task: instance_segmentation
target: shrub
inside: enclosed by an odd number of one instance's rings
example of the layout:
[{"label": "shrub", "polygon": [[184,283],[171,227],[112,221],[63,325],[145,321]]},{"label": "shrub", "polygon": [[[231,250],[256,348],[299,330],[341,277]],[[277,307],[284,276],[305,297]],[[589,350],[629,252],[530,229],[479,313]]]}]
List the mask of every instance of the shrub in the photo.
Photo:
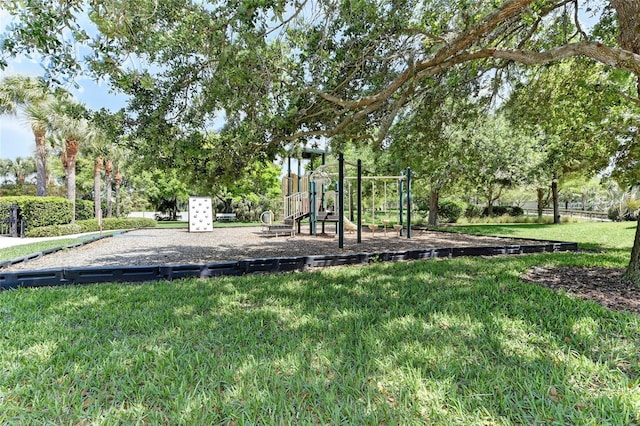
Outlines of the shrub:
[{"label": "shrub", "polygon": [[481,217],[483,212],[483,208],[480,206],[473,204],[468,204],[466,210],[465,208],[464,216],[468,219],[477,218]]},{"label": "shrub", "polygon": [[[493,206],[492,211],[492,216],[497,217],[506,215],[515,217],[524,215],[524,211],[521,207],[515,206]],[[488,208],[484,207],[482,211],[482,217],[486,217],[490,215],[488,215]]]},{"label": "shrub", "polygon": [[613,221],[637,221],[640,213],[640,200],[630,200],[622,204],[623,205],[618,204],[609,208],[607,212],[609,219]]},{"label": "shrub", "polygon": [[25,237],[42,237],[61,236],[82,233],[81,226],[75,223],[70,224],[45,226],[36,228],[28,229],[25,233]]},{"label": "shrub", "polygon": [[425,212],[429,211],[429,198],[427,197],[417,196],[419,197],[414,197],[412,201],[415,209],[421,212]]},{"label": "shrub", "polygon": [[524,211],[521,207],[517,206],[511,206],[509,210],[509,215],[515,217],[522,216],[524,215]]},{"label": "shrub", "polygon": [[449,223],[454,223],[461,217],[462,213],[466,210],[467,206],[465,202],[445,199],[440,201],[438,208],[438,215],[440,219],[444,222]]},{"label": "shrub", "polygon": [[[58,225],[54,225],[30,229],[25,232],[26,237],[41,237],[58,236],[90,232],[97,232],[100,230],[97,219],[80,220],[72,224]],[[152,219],[142,218],[103,218],[102,229],[106,230],[133,229],[135,228],[156,227],[156,221]]]},{"label": "shrub", "polygon": [[607,212],[608,219],[612,221],[620,221],[622,220],[620,216],[620,209],[619,205],[617,205],[609,208]]},{"label": "shrub", "polygon": [[94,202],[90,200],[76,200],[75,209],[76,207],[76,217],[75,215],[76,220],[85,220],[94,218],[95,216]]},{"label": "shrub", "polygon": [[[21,213],[21,217],[25,220],[27,228],[35,228],[45,226],[67,224],[73,221],[72,201],[59,197],[42,197],[20,196],[18,197],[2,197],[0,201],[3,205],[6,204],[8,209],[11,204],[18,204]],[[3,209],[2,214],[6,212]]]}]

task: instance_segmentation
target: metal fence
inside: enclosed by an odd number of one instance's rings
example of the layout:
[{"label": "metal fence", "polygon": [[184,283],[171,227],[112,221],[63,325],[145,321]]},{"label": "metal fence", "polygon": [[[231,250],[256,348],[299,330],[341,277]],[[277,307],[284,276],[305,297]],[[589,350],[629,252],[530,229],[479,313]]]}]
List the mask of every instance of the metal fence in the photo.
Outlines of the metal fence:
[{"label": "metal fence", "polygon": [[3,235],[13,237],[24,237],[25,223],[24,219],[22,217],[18,204],[0,203],[0,235]]},{"label": "metal fence", "polygon": [[[586,210],[564,209],[559,209],[559,213],[561,217],[572,217],[596,221],[609,221],[607,212],[590,211]],[[537,209],[525,209],[525,216],[537,216]],[[543,216],[553,216],[553,209],[545,208],[547,209],[543,209]]]}]

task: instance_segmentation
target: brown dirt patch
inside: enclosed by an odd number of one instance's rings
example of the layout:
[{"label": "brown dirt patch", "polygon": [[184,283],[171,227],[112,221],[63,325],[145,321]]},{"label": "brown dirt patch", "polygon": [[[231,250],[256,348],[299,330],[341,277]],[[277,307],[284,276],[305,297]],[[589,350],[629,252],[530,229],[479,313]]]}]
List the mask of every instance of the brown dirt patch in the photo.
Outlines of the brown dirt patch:
[{"label": "brown dirt patch", "polygon": [[521,278],[525,281],[542,285],[555,290],[561,290],[576,297],[586,300],[591,300],[609,309],[617,311],[629,311],[640,315],[640,288],[622,282],[621,279],[624,269],[620,269],[589,267],[534,267]]}]

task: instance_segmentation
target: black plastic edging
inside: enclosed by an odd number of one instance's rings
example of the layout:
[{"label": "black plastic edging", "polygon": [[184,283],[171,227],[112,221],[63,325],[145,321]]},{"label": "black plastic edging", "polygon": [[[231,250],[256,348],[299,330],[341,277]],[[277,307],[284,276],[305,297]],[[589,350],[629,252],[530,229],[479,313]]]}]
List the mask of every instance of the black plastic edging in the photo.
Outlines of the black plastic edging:
[{"label": "black plastic edging", "polygon": [[223,276],[239,276],[249,274],[300,271],[312,268],[346,265],[365,264],[376,262],[400,261],[441,258],[506,255],[549,252],[574,251],[578,249],[577,243],[567,242],[551,242],[546,244],[494,246],[486,247],[454,247],[419,249],[391,252],[318,255],[283,258],[263,258],[202,264],[192,264],[108,267],[71,268],[0,273],[0,291],[22,287],[34,287],[113,282],[143,282],[161,280],[171,280],[190,277],[205,278]]}]

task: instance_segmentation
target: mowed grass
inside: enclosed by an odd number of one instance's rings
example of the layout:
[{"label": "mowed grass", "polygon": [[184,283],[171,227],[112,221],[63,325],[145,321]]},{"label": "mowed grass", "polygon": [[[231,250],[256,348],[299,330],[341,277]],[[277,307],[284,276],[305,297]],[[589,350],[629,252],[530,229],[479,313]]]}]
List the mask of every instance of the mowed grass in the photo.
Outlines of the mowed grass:
[{"label": "mowed grass", "polygon": [[640,317],[627,313],[619,313],[519,280],[522,273],[536,265],[624,266],[622,255],[600,243],[596,234],[591,239],[605,251],[377,264],[300,273],[150,283],[140,285],[118,284],[15,290],[0,294],[0,424],[440,424],[444,425],[517,424],[640,424]]},{"label": "mowed grass", "polygon": [[636,228],[636,222],[580,222],[555,224],[472,224],[446,227],[445,230],[465,233],[504,236],[518,238],[532,238],[548,240],[578,242],[581,248],[600,250],[622,249],[631,251]]},{"label": "mowed grass", "polygon": [[[10,260],[47,250],[57,248],[64,248],[96,239],[101,235],[97,232],[96,234],[86,235],[75,237],[63,238],[26,243],[0,249],[0,261]],[[102,234],[104,236],[109,236],[116,231],[107,231]]]}]

